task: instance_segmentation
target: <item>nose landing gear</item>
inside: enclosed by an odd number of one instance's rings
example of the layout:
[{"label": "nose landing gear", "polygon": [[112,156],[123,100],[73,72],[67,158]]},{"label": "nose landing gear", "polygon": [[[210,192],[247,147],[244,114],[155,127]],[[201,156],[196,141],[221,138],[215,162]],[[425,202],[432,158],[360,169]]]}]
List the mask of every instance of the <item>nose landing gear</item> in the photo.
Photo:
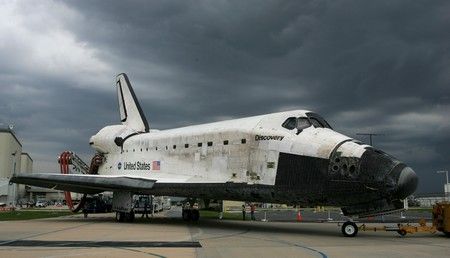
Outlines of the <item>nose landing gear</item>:
[{"label": "nose landing gear", "polygon": [[198,221],[200,217],[200,214],[198,209],[184,208],[182,210],[182,217],[184,221]]},{"label": "nose landing gear", "polygon": [[116,212],[116,217],[115,217],[117,222],[133,222],[135,218],[135,214],[134,211],[130,211],[132,212]]},{"label": "nose landing gear", "polygon": [[348,221],[342,224],[341,230],[345,237],[354,237],[356,236],[358,232],[358,228],[356,224],[357,223],[355,223],[351,221]]}]

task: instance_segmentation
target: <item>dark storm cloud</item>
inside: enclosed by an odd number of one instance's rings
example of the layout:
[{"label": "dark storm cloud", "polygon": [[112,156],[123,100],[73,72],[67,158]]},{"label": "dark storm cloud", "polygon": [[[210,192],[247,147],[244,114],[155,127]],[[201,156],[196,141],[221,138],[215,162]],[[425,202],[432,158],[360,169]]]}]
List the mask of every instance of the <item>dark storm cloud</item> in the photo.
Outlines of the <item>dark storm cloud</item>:
[{"label": "dark storm cloud", "polygon": [[[129,62],[156,63],[172,71],[182,73],[171,84],[178,84],[188,97],[202,98],[205,89],[225,98],[234,96],[237,88],[244,93],[270,98],[278,97],[289,105],[298,105],[299,99],[309,105],[322,96],[336,96],[327,100],[326,106],[333,110],[337,108],[345,110],[399,97],[418,96],[429,101],[440,101],[435,92],[445,93],[447,78],[441,78],[448,69],[448,42],[450,31],[446,29],[448,18],[444,5],[429,6],[429,2],[364,3],[343,1],[247,2],[239,4],[230,1],[211,6],[210,2],[194,1],[181,4],[169,2],[140,5],[121,2],[117,4],[102,1],[100,5],[87,4],[79,7],[93,26],[77,26],[79,37],[83,40],[95,39],[97,46],[109,49],[126,60],[124,66]],[[286,95],[295,96],[292,92],[299,94],[298,98],[293,97],[286,100]],[[346,96],[352,101],[341,103]],[[253,113],[258,113],[259,107],[255,107]],[[100,30],[103,37],[97,36]]]},{"label": "dark storm cloud", "polygon": [[[1,51],[2,62],[0,80],[2,87],[16,87],[16,91],[0,97],[1,119],[19,121],[18,132],[31,142],[36,153],[45,153],[53,158],[54,154],[37,147],[47,141],[52,152],[59,148],[73,148],[87,156],[90,150],[86,144],[88,137],[105,124],[117,121],[116,101],[112,84],[113,75],[122,72],[128,73],[152,127],[165,128],[292,109],[304,108],[319,112],[332,122],[337,130],[354,137],[356,132],[376,132],[386,134],[375,139],[375,145],[392,153],[412,166],[421,178],[419,191],[439,191],[442,180],[434,171],[449,167],[450,122],[448,116],[450,109],[449,89],[450,75],[450,4],[446,1],[192,1],[131,2],[120,1],[74,2],[62,4],[46,2],[32,9],[24,4],[15,8],[21,33],[15,37],[19,43],[10,46],[14,51]],[[35,21],[43,20],[49,23],[31,48],[26,42],[35,36],[24,36],[43,30]],[[58,59],[59,53],[52,49],[40,55],[36,54],[56,40],[54,49],[62,48],[66,58]],[[39,67],[48,55],[54,57],[52,63]],[[31,55],[32,65],[19,62]]]}]

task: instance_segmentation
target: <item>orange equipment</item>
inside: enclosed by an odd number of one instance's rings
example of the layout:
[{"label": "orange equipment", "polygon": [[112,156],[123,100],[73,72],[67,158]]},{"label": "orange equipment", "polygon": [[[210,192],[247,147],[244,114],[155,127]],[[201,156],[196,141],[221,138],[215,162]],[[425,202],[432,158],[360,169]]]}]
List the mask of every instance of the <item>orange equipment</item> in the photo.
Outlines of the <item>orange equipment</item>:
[{"label": "orange equipment", "polygon": [[433,207],[432,213],[433,225],[437,230],[443,232],[446,236],[450,237],[450,202],[439,202],[441,203],[436,203]]},{"label": "orange equipment", "polygon": [[297,222],[301,222],[302,221],[302,217],[301,212],[302,211],[298,210],[297,217]]},{"label": "orange equipment", "polygon": [[[69,151],[65,151],[61,153],[58,159],[59,165],[60,163],[61,174],[69,174],[70,170],[69,165],[73,165],[75,171],[80,172],[84,174],[97,174],[98,168],[103,162],[103,158],[101,155],[97,154],[92,158],[90,167],[88,166],[74,153]],[[75,213],[81,210],[84,206],[86,199],[86,194],[84,194],[79,203],[75,208],[72,200],[71,193],[67,191],[64,192],[66,203],[71,211]]]}]

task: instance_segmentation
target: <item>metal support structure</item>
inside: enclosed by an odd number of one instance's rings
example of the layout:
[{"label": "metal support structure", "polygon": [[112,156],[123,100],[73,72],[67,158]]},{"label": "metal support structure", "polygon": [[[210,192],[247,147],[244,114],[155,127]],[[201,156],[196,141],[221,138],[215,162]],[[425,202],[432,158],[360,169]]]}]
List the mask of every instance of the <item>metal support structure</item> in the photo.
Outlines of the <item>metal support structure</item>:
[{"label": "metal support structure", "polygon": [[267,219],[267,215],[265,210],[264,213],[264,219],[260,220],[263,222],[267,222],[268,220]]},{"label": "metal support structure", "polygon": [[331,212],[329,208],[328,211],[328,216],[327,220],[329,221],[333,221],[333,218],[331,218]]},{"label": "metal support structure", "polygon": [[224,211],[224,207],[223,202],[225,201],[221,200],[220,203],[220,209],[219,216],[219,220],[222,220],[223,218]]},{"label": "metal support structure", "polygon": [[61,159],[64,153],[66,155],[65,158],[66,160],[67,158],[68,165],[73,165],[73,171],[79,173],[85,174],[89,174],[89,171],[90,167],[78,156],[74,153],[70,151],[65,151],[67,152],[63,152],[58,158],[58,163],[61,163]]},{"label": "metal support structure", "polygon": [[[8,195],[7,199],[8,205],[12,205],[14,207],[16,206],[17,200],[17,184],[11,184],[11,182],[8,186]],[[11,176],[16,174],[16,167],[17,166],[16,161],[17,149],[15,152],[11,153],[12,160],[11,169]]]},{"label": "metal support structure", "polygon": [[[70,174],[71,170],[69,169],[71,164],[73,168],[72,171],[83,174],[96,174],[99,166],[103,161],[103,156],[97,154],[92,158],[91,162],[91,166],[89,166],[84,162],[74,153],[70,151],[64,151],[58,158],[58,162],[60,165],[61,174]],[[71,211],[75,213],[79,211],[84,208],[84,205],[86,201],[86,195],[85,193],[76,207],[75,207],[71,197],[71,193],[69,191],[65,191],[64,194],[66,203]]]},{"label": "metal support structure", "polygon": [[444,186],[444,200],[449,201],[450,201],[450,188],[448,174],[448,170],[443,170],[439,171],[436,171],[436,173],[441,174],[445,173],[446,175],[446,182]]}]

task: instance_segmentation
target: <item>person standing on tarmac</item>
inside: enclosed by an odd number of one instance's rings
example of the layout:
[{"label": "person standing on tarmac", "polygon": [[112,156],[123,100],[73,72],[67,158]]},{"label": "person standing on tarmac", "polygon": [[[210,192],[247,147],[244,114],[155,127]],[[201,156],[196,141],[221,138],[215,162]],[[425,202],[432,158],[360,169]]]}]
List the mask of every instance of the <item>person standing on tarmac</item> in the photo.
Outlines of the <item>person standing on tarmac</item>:
[{"label": "person standing on tarmac", "polygon": [[144,211],[142,215],[142,219],[144,216],[145,215],[147,219],[149,218],[148,213],[148,207],[149,205],[148,198],[145,198],[144,205]]},{"label": "person standing on tarmac", "polygon": [[247,220],[246,219],[246,209],[245,204],[242,205],[242,209],[243,221]]},{"label": "person standing on tarmac", "polygon": [[255,221],[255,215],[254,215],[256,208],[256,206],[253,202],[250,207],[251,211],[251,220],[254,221]]}]

